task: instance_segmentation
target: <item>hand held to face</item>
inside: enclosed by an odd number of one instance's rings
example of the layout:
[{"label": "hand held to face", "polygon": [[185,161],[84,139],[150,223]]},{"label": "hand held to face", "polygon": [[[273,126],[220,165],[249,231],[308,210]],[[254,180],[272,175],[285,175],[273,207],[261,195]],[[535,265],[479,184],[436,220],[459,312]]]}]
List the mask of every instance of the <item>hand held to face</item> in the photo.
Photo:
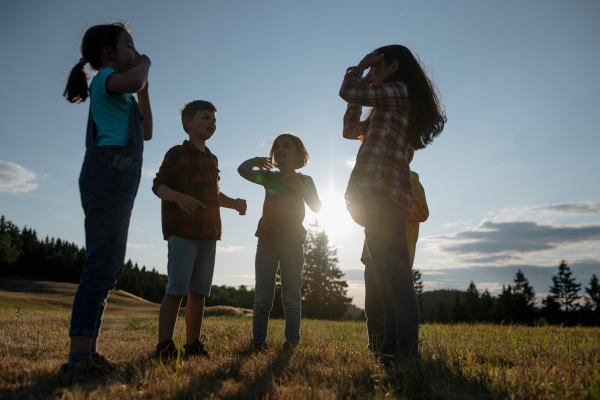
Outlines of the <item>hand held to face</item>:
[{"label": "hand held to face", "polygon": [[362,68],[363,70],[374,66],[378,64],[380,60],[385,56],[382,52],[381,54],[376,51],[373,52],[368,54],[362,59],[358,65],[358,67]]},{"label": "hand held to face", "polygon": [[260,160],[259,167],[260,170],[270,170],[274,167],[273,166],[270,159],[266,157],[262,157]]}]

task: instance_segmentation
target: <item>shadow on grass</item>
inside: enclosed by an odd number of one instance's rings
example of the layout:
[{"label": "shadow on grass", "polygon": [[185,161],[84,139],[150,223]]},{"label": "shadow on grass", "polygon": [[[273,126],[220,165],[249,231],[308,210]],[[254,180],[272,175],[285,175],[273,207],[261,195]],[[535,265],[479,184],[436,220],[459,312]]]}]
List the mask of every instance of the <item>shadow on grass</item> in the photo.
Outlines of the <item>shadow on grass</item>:
[{"label": "shadow on grass", "polygon": [[399,398],[448,399],[485,399],[510,398],[508,392],[499,388],[488,379],[476,374],[470,375],[463,374],[459,359],[450,365],[445,361],[428,358],[399,361],[396,366],[397,375],[393,378],[382,374],[372,376],[376,388],[379,384],[385,391],[391,392]]},{"label": "shadow on grass", "polygon": [[[292,350],[281,350],[272,358],[268,361],[266,366],[260,372],[249,377],[241,376],[242,367],[247,358],[253,356],[253,351],[250,349],[240,353],[232,360],[221,365],[210,373],[204,376],[200,376],[189,385],[178,389],[173,395],[173,399],[185,399],[203,397],[210,397],[215,395],[224,389],[226,393],[221,393],[219,397],[224,397],[233,399],[264,398],[272,392],[274,383],[282,376],[293,354]],[[223,388],[224,384],[232,381],[234,384],[231,389],[227,389]]]}]

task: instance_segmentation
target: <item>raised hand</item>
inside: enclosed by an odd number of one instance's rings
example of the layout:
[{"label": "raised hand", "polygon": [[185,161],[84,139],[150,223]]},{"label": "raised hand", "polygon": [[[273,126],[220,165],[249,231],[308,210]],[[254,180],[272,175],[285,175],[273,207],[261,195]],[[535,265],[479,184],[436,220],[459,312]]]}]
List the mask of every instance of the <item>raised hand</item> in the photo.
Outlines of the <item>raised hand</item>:
[{"label": "raised hand", "polygon": [[244,215],[246,214],[247,206],[246,200],[237,198],[235,201],[235,205],[234,209],[239,212],[239,215]]},{"label": "raised hand", "polygon": [[376,51],[373,52],[368,54],[362,59],[358,65],[359,67],[363,69],[363,70],[374,66],[378,64],[381,59],[383,59],[384,55],[383,53],[379,53]]},{"label": "raised hand", "polygon": [[192,215],[197,208],[207,208],[202,202],[198,200],[193,197],[180,193],[176,197],[175,201],[182,210],[188,214]]},{"label": "raised hand", "polygon": [[372,69],[370,68],[368,72],[362,79],[362,83],[367,84],[372,84]]},{"label": "raised hand", "polygon": [[259,169],[262,170],[271,170],[273,167],[270,158],[265,157],[261,157],[259,165]]}]

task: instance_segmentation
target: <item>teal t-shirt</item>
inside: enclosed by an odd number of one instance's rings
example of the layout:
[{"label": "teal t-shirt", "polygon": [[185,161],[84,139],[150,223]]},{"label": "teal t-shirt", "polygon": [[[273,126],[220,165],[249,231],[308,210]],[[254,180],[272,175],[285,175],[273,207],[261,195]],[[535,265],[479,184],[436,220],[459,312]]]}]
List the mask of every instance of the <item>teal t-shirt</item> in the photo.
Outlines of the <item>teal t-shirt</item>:
[{"label": "teal t-shirt", "polygon": [[113,73],[118,73],[114,69],[106,67],[99,70],[92,81],[90,92],[92,116],[97,128],[97,134],[95,142],[96,146],[115,145],[124,146],[127,142],[130,132],[130,120],[131,94],[127,93],[119,94],[110,94],[107,92],[106,85],[107,78]]}]

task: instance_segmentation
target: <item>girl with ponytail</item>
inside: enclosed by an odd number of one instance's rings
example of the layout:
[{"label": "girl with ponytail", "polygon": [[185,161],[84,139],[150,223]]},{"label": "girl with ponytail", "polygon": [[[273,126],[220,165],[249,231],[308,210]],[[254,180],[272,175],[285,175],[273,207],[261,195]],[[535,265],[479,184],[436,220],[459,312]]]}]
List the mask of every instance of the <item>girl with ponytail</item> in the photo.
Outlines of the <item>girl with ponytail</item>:
[{"label": "girl with ponytail", "polygon": [[[86,31],[81,44],[81,58],[71,71],[63,95],[70,103],[81,103],[90,97],[90,105],[86,136],[86,151],[79,180],[80,194],[85,216],[86,248],[86,260],[73,305],[70,332],[70,350],[68,363],[62,365],[58,377],[65,386],[77,381],[106,380],[116,366],[98,353],[97,342],[109,291],[113,289],[123,270],[130,217],[141,176],[143,141],[152,139],[152,118],[148,90],[148,74],[151,63],[148,57],[137,52],[132,38],[126,25],[122,23],[93,26]],[[96,73],[89,88],[85,67],[87,63]],[[137,102],[133,95],[137,93]]]},{"label": "girl with ponytail", "polygon": [[[382,350],[382,364],[393,371],[394,356],[409,357],[418,356],[419,306],[412,279],[411,263],[407,239],[407,221],[412,212],[413,194],[410,179],[410,170],[406,155],[410,146],[415,150],[424,148],[443,130],[446,119],[444,110],[436,87],[426,75],[420,62],[407,47],[399,45],[390,45],[378,49],[364,57],[357,66],[348,68],[339,94],[348,104],[344,120],[343,137],[362,141],[346,192],[346,199],[351,216],[365,228],[367,246],[375,269],[378,287],[384,301],[384,334]],[[363,106],[371,107],[367,120],[360,121]],[[368,74],[363,78],[365,69],[370,69]]]}]

